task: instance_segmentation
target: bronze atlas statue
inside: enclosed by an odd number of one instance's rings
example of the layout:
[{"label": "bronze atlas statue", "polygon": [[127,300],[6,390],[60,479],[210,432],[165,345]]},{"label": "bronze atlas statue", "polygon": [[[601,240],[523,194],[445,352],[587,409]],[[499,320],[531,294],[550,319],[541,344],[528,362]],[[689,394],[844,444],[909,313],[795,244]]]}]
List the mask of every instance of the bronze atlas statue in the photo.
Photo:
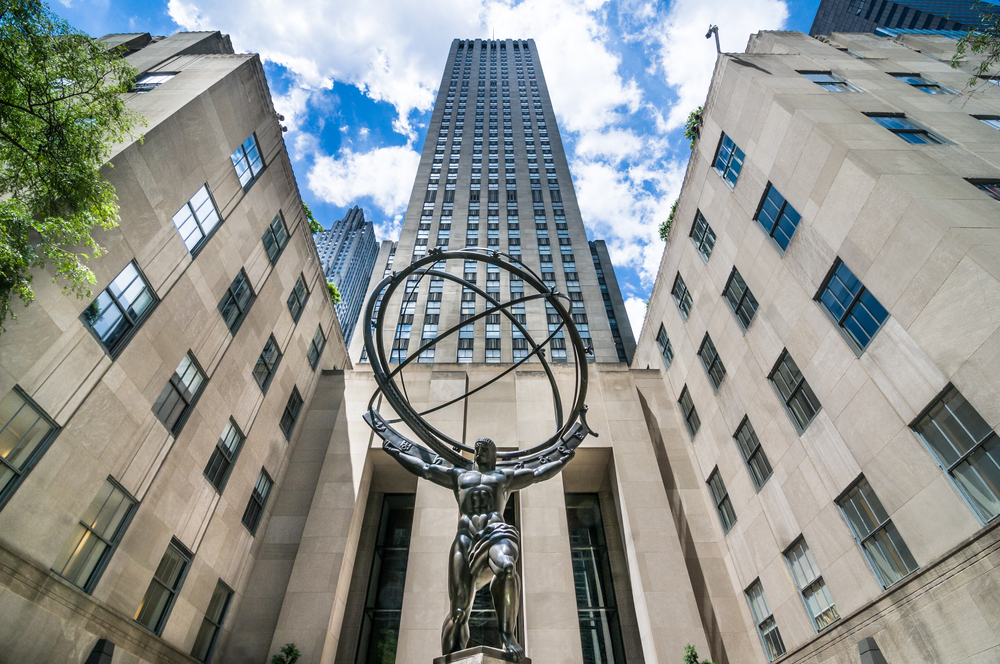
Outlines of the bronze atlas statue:
[{"label": "bronze atlas statue", "polygon": [[[379,388],[371,398],[365,420],[382,440],[384,449],[411,473],[454,491],[460,513],[458,527],[448,560],[448,590],[451,607],[442,629],[442,652],[444,656],[465,649],[470,637],[469,619],[477,590],[489,583],[503,648],[511,659],[520,660],[525,654],[515,635],[522,593],[517,568],[521,539],[515,527],[503,520],[504,507],[512,493],[556,475],[574,455],[576,447],[589,435],[596,435],[586,425],[587,355],[593,352],[589,339],[582,338],[572,320],[572,301],[545,283],[514,256],[483,248],[468,248],[463,251],[446,252],[436,249],[398,272],[390,274],[377,285],[367,305],[364,320],[365,349]],[[532,358],[538,359],[552,389],[556,431],[547,440],[530,448],[498,452],[493,440],[481,438],[471,447],[453,439],[424,420],[424,416],[461,401],[491,385]],[[488,315],[503,315],[527,342],[529,352],[497,375],[455,399],[418,413],[407,399],[403,369],[444,338]],[[485,309],[462,320],[403,359],[386,353],[385,315],[394,294],[403,286],[400,320],[390,328],[389,349],[394,348],[404,313],[419,291],[419,283],[423,280],[454,282],[485,301]],[[520,280],[536,292],[502,303],[472,282],[447,272],[447,261],[486,263],[506,272],[512,281]],[[576,380],[569,413],[566,417],[554,373],[545,358],[545,344],[566,337],[574,352]],[[511,308],[533,300],[545,300],[558,315],[559,323],[548,325],[549,335],[537,343]],[[400,419],[386,420],[375,407],[380,393]],[[409,440],[391,426],[399,422],[405,423],[420,441]]]}]

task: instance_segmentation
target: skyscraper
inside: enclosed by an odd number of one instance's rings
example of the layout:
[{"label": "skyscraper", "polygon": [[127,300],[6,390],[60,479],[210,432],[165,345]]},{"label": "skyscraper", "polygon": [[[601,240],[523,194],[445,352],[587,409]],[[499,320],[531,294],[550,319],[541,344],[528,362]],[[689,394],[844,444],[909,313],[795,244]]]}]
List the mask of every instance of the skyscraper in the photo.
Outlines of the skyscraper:
[{"label": "skyscraper", "polygon": [[363,305],[379,247],[375,237],[373,222],[365,221],[363,210],[356,205],[340,220],[334,222],[330,229],[317,233],[314,237],[326,282],[336,284],[342,299],[335,307],[345,342],[349,344]]},{"label": "skyscraper", "polygon": [[815,36],[837,32],[846,33],[874,32],[881,27],[898,32],[950,31],[957,36],[980,24],[980,12],[973,7],[975,0],[821,0],[809,34]]},{"label": "skyscraper", "polygon": [[[628,329],[627,318],[615,280],[597,276],[544,75],[532,40],[455,40],[450,49],[395,256],[396,267],[426,255],[429,248],[451,249],[480,246],[511,254],[540,275],[546,284],[570,295],[574,319],[596,362],[628,362],[631,348],[612,333],[611,320]],[[498,314],[462,329],[458,338],[450,337],[423,353],[418,361],[444,363],[510,363],[527,355],[527,341]],[[402,361],[408,353],[475,311],[475,300],[462,297],[458,286],[447,282],[440,297],[422,291],[396,331],[392,359]],[[479,272],[471,262],[463,275],[490,293],[522,294],[522,283],[501,277],[499,271]],[[532,336],[547,337],[547,311],[535,300],[515,309]],[[567,361],[566,342],[559,331],[550,344],[549,357],[558,363]],[[362,358],[362,334],[351,343],[352,359]],[[607,296],[612,306],[607,308],[602,290],[615,290]],[[604,273],[614,270],[605,256]],[[447,266],[458,273],[462,266]],[[398,309],[388,312],[394,320]]]}]

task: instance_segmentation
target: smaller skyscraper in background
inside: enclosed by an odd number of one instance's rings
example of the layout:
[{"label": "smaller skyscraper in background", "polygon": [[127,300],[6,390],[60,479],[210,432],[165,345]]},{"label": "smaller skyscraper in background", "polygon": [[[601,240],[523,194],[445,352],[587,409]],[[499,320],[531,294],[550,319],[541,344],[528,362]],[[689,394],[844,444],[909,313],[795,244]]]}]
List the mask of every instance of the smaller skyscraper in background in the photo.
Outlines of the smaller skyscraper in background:
[{"label": "smaller skyscraper in background", "polygon": [[877,32],[882,36],[893,36],[899,33],[934,33],[957,37],[972,28],[981,24],[980,11],[974,8],[974,0],[821,0],[809,34],[813,36],[835,33],[866,33]]},{"label": "smaller skyscraper in background", "polygon": [[341,301],[336,306],[336,312],[347,344],[351,338],[363,305],[367,287],[374,267],[379,248],[374,231],[373,223],[365,221],[363,210],[356,205],[340,221],[336,221],[329,230],[316,234],[314,238],[327,282],[335,284],[341,295]]}]

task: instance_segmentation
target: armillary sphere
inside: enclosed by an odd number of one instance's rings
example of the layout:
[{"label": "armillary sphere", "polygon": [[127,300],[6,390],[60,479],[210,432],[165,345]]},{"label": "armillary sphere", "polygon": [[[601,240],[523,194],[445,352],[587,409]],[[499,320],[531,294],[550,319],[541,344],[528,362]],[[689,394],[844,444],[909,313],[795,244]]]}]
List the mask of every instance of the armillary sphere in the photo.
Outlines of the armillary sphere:
[{"label": "armillary sphere", "polygon": [[[427,463],[444,464],[460,468],[473,468],[473,462],[462,453],[473,456],[474,448],[447,435],[426,421],[425,416],[457,403],[486,388],[534,357],[538,359],[551,387],[555,414],[555,431],[547,440],[530,448],[498,452],[496,466],[516,469],[536,467],[567,455],[589,435],[596,435],[585,422],[588,373],[586,356],[593,351],[585,345],[572,319],[570,298],[547,286],[532,270],[510,255],[486,248],[475,247],[457,251],[430,250],[429,254],[379,282],[366,305],[364,331],[365,347],[378,387],[371,399],[364,418],[385,444],[419,456]],[[468,325],[491,314],[499,314],[506,317],[527,342],[528,353],[486,382],[445,403],[419,412],[408,402],[403,371],[423,352]],[[456,283],[484,299],[488,307],[442,332],[393,367],[386,352],[385,320],[389,302],[398,290],[403,290],[400,318],[410,302],[415,302],[421,280],[434,277]],[[521,281],[536,292],[501,303],[473,282],[446,272],[447,261],[473,261],[495,266]],[[545,356],[545,347],[562,330],[573,350],[576,380],[571,408],[567,416],[554,374]],[[536,341],[509,308],[535,300],[543,300],[551,305],[560,320],[559,325],[549,325],[550,333],[540,342]],[[400,418],[389,420],[381,416],[375,406],[380,393]],[[406,438],[391,425],[404,422],[426,447]],[[398,323],[389,329],[393,340],[398,333]],[[415,275],[416,283],[408,281]]]}]

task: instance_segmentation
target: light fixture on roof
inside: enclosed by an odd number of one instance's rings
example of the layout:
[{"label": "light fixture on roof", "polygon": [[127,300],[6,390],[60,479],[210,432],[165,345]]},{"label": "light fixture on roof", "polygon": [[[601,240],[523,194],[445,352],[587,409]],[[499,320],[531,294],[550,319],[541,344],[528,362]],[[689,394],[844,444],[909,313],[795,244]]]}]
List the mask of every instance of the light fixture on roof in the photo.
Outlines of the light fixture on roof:
[{"label": "light fixture on roof", "polygon": [[717,53],[721,54],[721,48],[719,40],[718,30],[719,30],[717,25],[710,25],[710,26],[705,36],[706,39],[710,39],[714,33],[717,50]]}]

